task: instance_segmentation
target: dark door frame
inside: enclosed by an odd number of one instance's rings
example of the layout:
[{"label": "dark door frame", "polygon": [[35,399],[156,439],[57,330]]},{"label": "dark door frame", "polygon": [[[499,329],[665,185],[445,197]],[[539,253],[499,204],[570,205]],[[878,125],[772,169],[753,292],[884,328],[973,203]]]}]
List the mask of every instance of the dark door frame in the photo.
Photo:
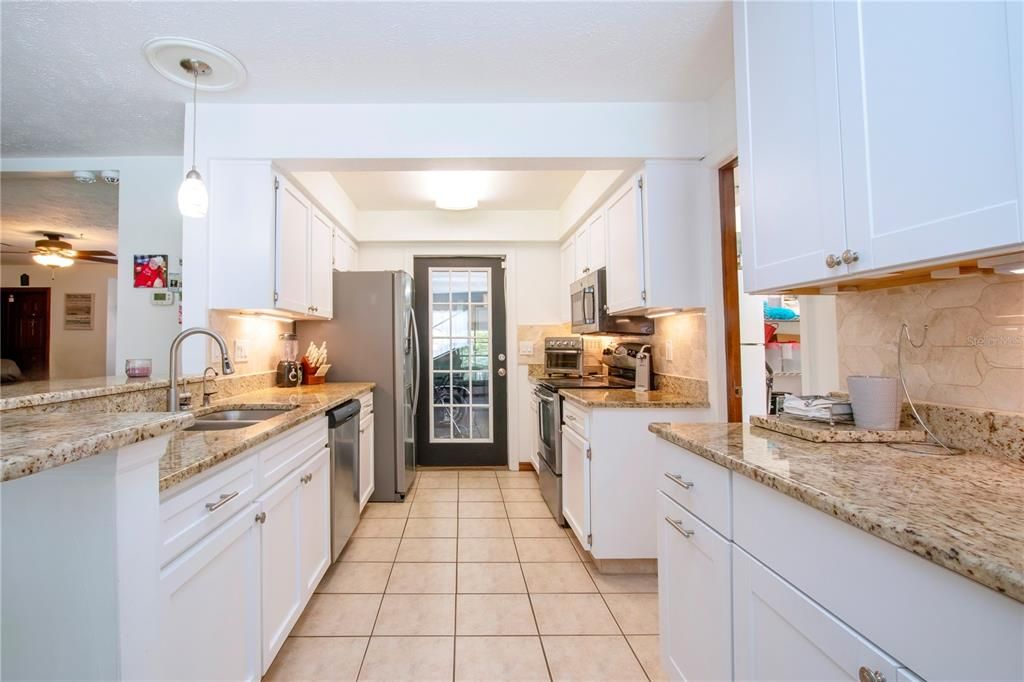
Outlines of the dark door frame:
[{"label": "dark door frame", "polygon": [[732,422],[742,422],[742,379],[739,304],[739,268],[736,226],[735,170],[738,165],[738,159],[734,158],[718,169],[720,218],[721,226],[720,238],[721,242],[724,326],[727,421]]},{"label": "dark door frame", "polygon": [[[2,338],[0,343],[5,349],[10,347],[11,340],[7,336],[13,332],[12,322],[9,318],[6,299],[8,295],[27,292],[34,293],[43,293],[45,297],[46,324],[44,329],[46,341],[43,359],[42,376],[38,377],[33,376],[34,379],[49,379],[50,371],[50,348],[52,341],[51,335],[52,291],[50,287],[1,287],[0,292],[0,300],[2,304],[4,321]],[[20,368],[24,374],[29,375],[24,368]],[[4,355],[10,352],[5,350]]]},{"label": "dark door frame", "polygon": [[[416,418],[417,466],[507,466],[510,457],[508,443],[507,305],[505,290],[505,256],[414,256],[414,307],[420,320],[418,344],[423,351],[420,366],[420,383],[419,408]],[[433,408],[433,358],[430,343],[429,267],[459,267],[491,268],[491,327],[489,334],[491,349],[491,408],[492,412],[491,443],[460,442],[456,440],[444,443],[430,443],[430,415]]]}]

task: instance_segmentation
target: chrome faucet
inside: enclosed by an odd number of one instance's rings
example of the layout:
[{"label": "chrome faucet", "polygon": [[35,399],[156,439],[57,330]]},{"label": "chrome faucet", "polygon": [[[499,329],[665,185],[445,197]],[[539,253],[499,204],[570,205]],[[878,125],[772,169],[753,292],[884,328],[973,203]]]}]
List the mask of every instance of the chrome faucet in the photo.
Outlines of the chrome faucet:
[{"label": "chrome faucet", "polygon": [[182,331],[173,340],[170,349],[170,383],[167,395],[167,411],[176,412],[180,410],[178,387],[178,383],[180,347],[183,341],[188,337],[199,334],[211,337],[218,345],[221,352],[222,374],[227,375],[233,374],[234,370],[229,356],[226,343],[222,336],[216,332],[207,328],[193,327]]}]

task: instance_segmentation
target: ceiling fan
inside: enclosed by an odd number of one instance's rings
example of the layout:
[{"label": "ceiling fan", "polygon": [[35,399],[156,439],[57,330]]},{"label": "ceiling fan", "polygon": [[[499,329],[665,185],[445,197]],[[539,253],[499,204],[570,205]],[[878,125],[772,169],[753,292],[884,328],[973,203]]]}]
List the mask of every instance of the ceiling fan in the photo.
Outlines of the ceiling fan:
[{"label": "ceiling fan", "polygon": [[70,243],[62,240],[63,235],[58,233],[42,233],[45,238],[36,241],[34,250],[24,252],[10,252],[32,254],[34,261],[38,264],[55,268],[71,266],[75,260],[96,262],[108,264],[117,264],[116,254],[106,250],[75,250]]}]

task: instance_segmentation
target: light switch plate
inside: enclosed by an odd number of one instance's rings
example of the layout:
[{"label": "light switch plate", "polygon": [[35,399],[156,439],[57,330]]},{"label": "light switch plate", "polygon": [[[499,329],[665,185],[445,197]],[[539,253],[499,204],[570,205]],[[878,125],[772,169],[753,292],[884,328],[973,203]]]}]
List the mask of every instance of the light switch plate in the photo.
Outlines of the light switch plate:
[{"label": "light switch plate", "polygon": [[234,354],[233,361],[236,363],[243,363],[248,362],[248,354],[249,340],[237,339],[234,342]]},{"label": "light switch plate", "polygon": [[666,361],[673,361],[673,344],[670,339],[665,341],[665,351]]},{"label": "light switch plate", "polygon": [[519,354],[522,356],[531,356],[534,354],[534,350],[535,344],[531,341],[520,341],[519,344]]}]

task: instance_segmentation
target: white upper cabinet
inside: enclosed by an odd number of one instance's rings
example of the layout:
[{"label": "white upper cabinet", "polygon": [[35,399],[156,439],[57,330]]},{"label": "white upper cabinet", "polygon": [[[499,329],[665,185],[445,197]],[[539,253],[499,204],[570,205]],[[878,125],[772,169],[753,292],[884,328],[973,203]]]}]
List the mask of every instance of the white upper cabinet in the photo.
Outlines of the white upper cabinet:
[{"label": "white upper cabinet", "polygon": [[560,318],[562,322],[571,322],[570,299],[569,291],[571,283],[575,280],[575,243],[574,239],[569,239],[562,245],[560,254],[561,258],[560,272],[559,301]]},{"label": "white upper cabinet", "polygon": [[588,220],[586,227],[588,238],[588,246],[589,258],[588,263],[589,271],[595,271],[607,265],[607,239],[606,216],[602,209]]},{"label": "white upper cabinet", "polygon": [[[285,313],[297,318],[330,318],[332,314],[331,270],[335,225],[307,194],[276,172],[269,161],[233,161],[215,160],[210,163],[211,200],[208,223],[211,263],[219,264],[210,271],[209,292],[210,308]],[[231,267],[230,263],[245,263],[245,267]]]},{"label": "white upper cabinet", "polygon": [[1016,153],[1023,143],[1014,116],[1010,47],[1006,3],[946,2],[911,3],[849,2],[836,4],[836,29],[846,205],[847,247],[860,253],[870,267],[878,268],[1004,246],[1021,241]]},{"label": "white upper cabinet", "polygon": [[329,218],[314,207],[309,232],[309,311],[312,315],[328,318],[332,317],[333,283],[333,244],[335,229]]},{"label": "white upper cabinet", "polygon": [[707,173],[698,162],[648,161],[643,168],[612,195],[605,207],[606,232],[607,304],[611,314],[652,314],[706,306],[705,287],[706,258],[702,254],[707,245],[706,236],[709,217],[708,205],[710,194]]},{"label": "white upper cabinet", "polygon": [[741,207],[744,225],[742,233],[745,287],[751,291],[822,279],[847,272],[844,264],[830,270],[825,263],[830,252],[839,255],[845,242],[840,135],[833,6],[826,2],[753,2],[734,5],[736,82]]},{"label": "white upper cabinet", "polygon": [[1022,210],[1020,89],[1021,21],[1016,3],[744,2],[733,11],[745,280],[747,291],[773,291],[804,284],[828,282],[868,271],[891,272],[916,263],[952,261],[977,253],[1014,250],[1024,241]]},{"label": "white upper cabinet", "polygon": [[590,262],[590,239],[588,225],[584,225],[575,234],[572,240],[574,245],[574,279],[578,279],[591,271]]},{"label": "white upper cabinet", "polygon": [[358,249],[355,245],[340,228],[336,228],[333,233],[333,264],[334,270],[342,272],[356,270],[357,266]]}]

